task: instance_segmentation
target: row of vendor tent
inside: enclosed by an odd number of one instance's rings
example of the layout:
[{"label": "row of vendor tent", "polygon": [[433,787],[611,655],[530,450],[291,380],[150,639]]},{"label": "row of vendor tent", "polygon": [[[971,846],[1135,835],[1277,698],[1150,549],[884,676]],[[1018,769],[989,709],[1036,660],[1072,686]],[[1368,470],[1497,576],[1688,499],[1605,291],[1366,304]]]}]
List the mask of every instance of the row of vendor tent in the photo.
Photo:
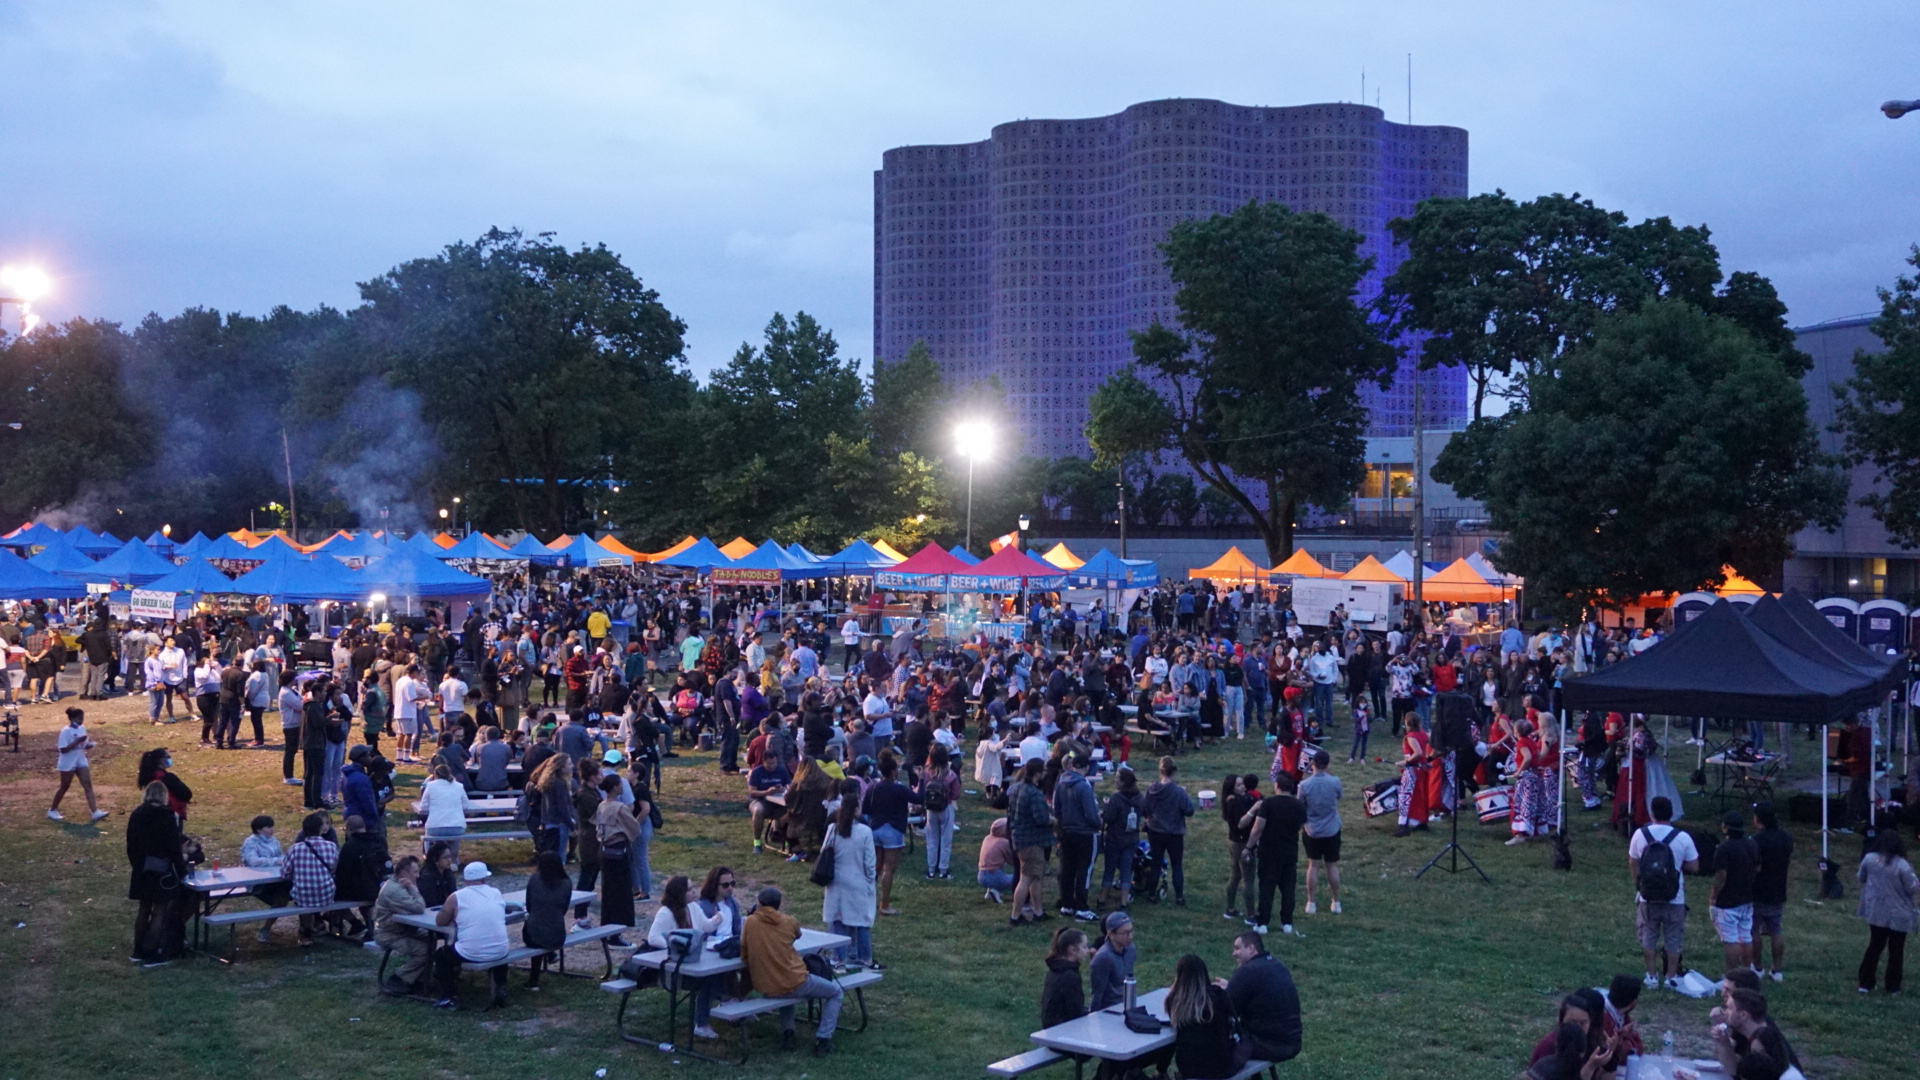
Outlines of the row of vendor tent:
[{"label": "row of vendor tent", "polygon": [[[1413,571],[1411,557],[1402,552],[1408,563],[1404,573],[1370,554],[1345,573],[1327,568],[1304,549],[1298,549],[1286,560],[1271,569],[1262,569],[1236,546],[1210,565],[1188,570],[1189,579],[1205,579],[1224,584],[1277,583],[1297,578],[1328,579],[1410,585]],[[1476,567],[1477,554],[1441,566],[1422,568],[1422,593],[1425,600],[1449,603],[1494,603],[1513,598],[1514,587],[1482,559]]]},{"label": "row of vendor tent", "polygon": [[425,552],[402,547],[390,551],[356,571],[336,559],[290,552],[273,554],[234,578],[213,559],[191,557],[177,567],[149,551],[143,556],[127,543],[106,559],[81,565],[69,563],[70,545],[62,544],[47,548],[29,561],[0,548],[0,600],[77,599],[88,595],[88,586],[129,585],[146,592],[196,597],[207,595],[267,596],[280,603],[313,603],[323,601],[366,601],[377,597],[453,599],[485,597],[493,589],[488,579],[468,574]]},{"label": "row of vendor tent", "polygon": [[906,560],[874,573],[875,587],[901,590],[1000,594],[1069,589],[1118,590],[1149,588],[1159,583],[1157,564],[1147,560],[1123,560],[1104,549],[1071,571],[1008,546],[982,560],[962,561],[958,553],[930,544]]},{"label": "row of vendor tent", "polygon": [[1760,721],[1829,722],[1884,703],[1905,677],[1904,666],[1897,657],[1874,653],[1842,633],[1804,597],[1792,590],[1780,596],[1763,595],[1749,604],[1721,598],[1644,653],[1564,683],[1567,708]]}]

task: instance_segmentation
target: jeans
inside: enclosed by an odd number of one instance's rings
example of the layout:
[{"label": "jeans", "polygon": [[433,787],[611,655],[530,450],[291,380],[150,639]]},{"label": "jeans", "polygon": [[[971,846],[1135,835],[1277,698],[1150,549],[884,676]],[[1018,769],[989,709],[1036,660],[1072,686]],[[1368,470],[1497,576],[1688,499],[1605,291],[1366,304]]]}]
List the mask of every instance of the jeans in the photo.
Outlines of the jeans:
[{"label": "jeans", "polygon": [[1312,688],[1312,710],[1324,727],[1331,727],[1333,718],[1334,684],[1315,682]]},{"label": "jeans", "polygon": [[1063,832],[1061,839],[1061,862],[1059,874],[1060,903],[1063,908],[1073,911],[1084,911],[1090,908],[1088,893],[1096,836],[1091,833]]},{"label": "jeans", "polygon": [[340,798],[342,781],[341,772],[345,762],[347,746],[345,740],[337,744],[328,742],[325,752],[325,767],[322,775],[321,794],[324,801],[335,801]]},{"label": "jeans", "polygon": [[1423,730],[1431,731],[1433,700],[1432,695],[1414,698],[1414,711],[1421,717]]},{"label": "jeans", "polygon": [[1015,883],[1015,875],[1009,871],[979,871],[977,877],[978,882],[982,888],[1006,892],[1011,890]]},{"label": "jeans", "polygon": [[423,831],[422,850],[423,855],[437,842],[447,842],[456,862],[459,857],[461,839],[466,834],[466,830],[464,826],[444,828],[428,828]]},{"label": "jeans", "polygon": [[1295,903],[1297,876],[1297,857],[1291,860],[1276,859],[1262,862],[1258,869],[1259,897],[1257,919],[1260,926],[1274,925],[1271,920],[1274,890],[1278,887],[1281,897],[1281,917],[1279,925],[1289,925],[1292,921]]},{"label": "jeans", "polygon": [[[575,891],[593,892],[598,879],[601,866],[600,862],[588,862],[582,861],[573,887]],[[588,916],[588,902],[582,902],[574,907],[574,916],[577,921]]]},{"label": "jeans", "polygon": [[1268,701],[1268,692],[1265,686],[1257,686],[1249,684],[1244,687],[1247,708],[1251,709],[1251,721],[1249,725],[1256,730],[1264,730],[1266,717],[1266,708]]},{"label": "jeans", "polygon": [[831,924],[832,931],[837,934],[849,937],[852,941],[849,947],[836,950],[836,960],[843,963],[850,958],[856,962],[864,964],[870,962],[873,958],[871,926],[850,926],[835,918]]},{"label": "jeans", "polygon": [[940,811],[926,811],[925,831],[927,868],[930,874],[943,874],[949,872],[955,826],[956,808],[950,805]]},{"label": "jeans", "polygon": [[324,747],[317,749],[307,749],[303,750],[304,776],[304,807],[308,810],[324,809],[323,792],[323,780],[326,771],[327,751]]},{"label": "jeans", "polygon": [[1158,893],[1164,859],[1171,863],[1172,887],[1175,899],[1184,899],[1184,834],[1166,834],[1149,831],[1148,835],[1151,876],[1147,891],[1150,896]]},{"label": "jeans", "polygon": [[631,858],[633,887],[636,892],[650,895],[652,878],[649,857],[649,849],[654,830],[649,816],[640,818],[640,836],[634,846]]},{"label": "jeans", "polygon": [[559,855],[563,864],[566,863],[569,845],[572,835],[572,828],[565,823],[547,825],[538,835],[536,846],[539,851],[553,851]]},{"label": "jeans", "polygon": [[1245,728],[1244,699],[1243,687],[1235,686],[1226,686],[1223,697],[1223,734],[1244,734]]},{"label": "jeans", "polygon": [[[819,999],[823,1002],[816,1034],[819,1039],[831,1039],[837,1026],[837,1022],[842,1002],[843,992],[838,983],[810,974],[802,985],[787,996],[801,998]],[[794,1031],[794,1007],[789,1006],[780,1010],[780,1015],[783,1033]]]},{"label": "jeans", "polygon": [[1126,895],[1131,895],[1133,883],[1132,876],[1133,855],[1137,850],[1137,838],[1122,836],[1102,836],[1100,842],[1104,857],[1102,884],[1103,891],[1118,884]]},{"label": "jeans", "polygon": [[738,768],[738,758],[740,743],[739,723],[733,716],[726,716],[720,721],[719,742],[719,766],[724,770],[734,770]]},{"label": "jeans", "polygon": [[1358,758],[1364,758],[1367,752],[1370,730],[1366,728],[1356,727],[1353,735],[1349,761]]},{"label": "jeans", "polygon": [[149,699],[149,721],[157,722],[160,716],[162,705],[166,698],[166,691],[162,689],[150,689],[148,693]]}]

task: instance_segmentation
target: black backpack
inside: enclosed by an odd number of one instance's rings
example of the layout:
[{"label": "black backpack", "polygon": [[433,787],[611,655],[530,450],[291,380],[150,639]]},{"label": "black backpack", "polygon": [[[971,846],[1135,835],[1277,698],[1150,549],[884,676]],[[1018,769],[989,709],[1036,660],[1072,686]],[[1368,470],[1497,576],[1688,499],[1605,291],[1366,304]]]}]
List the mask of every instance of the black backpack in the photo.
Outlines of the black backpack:
[{"label": "black backpack", "polygon": [[1670,824],[1662,823],[1671,831],[1662,839],[1654,839],[1651,825],[1643,827],[1642,832],[1648,841],[1639,859],[1639,875],[1638,888],[1642,898],[1649,903],[1672,903],[1678,895],[1681,884],[1680,870],[1668,841],[1680,830]]},{"label": "black backpack", "polygon": [[923,797],[925,809],[931,813],[937,813],[945,810],[949,804],[947,777],[950,775],[946,770],[936,774],[929,770],[923,782]]}]

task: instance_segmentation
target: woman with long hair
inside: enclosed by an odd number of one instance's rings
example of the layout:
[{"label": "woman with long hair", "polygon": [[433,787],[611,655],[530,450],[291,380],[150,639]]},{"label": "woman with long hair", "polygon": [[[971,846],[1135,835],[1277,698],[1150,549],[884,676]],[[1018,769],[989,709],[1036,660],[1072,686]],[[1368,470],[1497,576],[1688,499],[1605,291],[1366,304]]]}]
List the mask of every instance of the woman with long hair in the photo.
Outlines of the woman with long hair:
[{"label": "woman with long hair", "polygon": [[1524,843],[1534,835],[1543,832],[1546,820],[1545,795],[1538,765],[1541,750],[1538,736],[1533,722],[1523,719],[1517,723],[1511,774],[1514,789],[1508,846]]},{"label": "woman with long hair", "polygon": [[[715,934],[724,923],[724,916],[717,912],[710,915],[691,902],[693,898],[690,878],[684,875],[675,875],[667,880],[647,937],[648,945],[656,949],[668,949],[671,934],[677,930],[691,930],[695,936],[694,948],[702,948],[706,938]],[[686,987],[694,989],[694,1033],[697,1038],[712,1040],[719,1038],[709,1024],[709,1015],[718,979],[688,978]]]},{"label": "woman with long hair", "polygon": [[878,865],[872,828],[860,821],[860,781],[849,779],[841,782],[838,811],[827,830],[821,851],[833,851],[834,880],[824,889],[822,918],[834,932],[851,938],[851,948],[841,950],[838,958],[849,966],[883,970],[873,959],[872,930],[876,917]]},{"label": "woman with long hair", "polygon": [[193,796],[192,790],[171,771],[172,760],[169,749],[163,747],[150,750],[140,757],[135,786],[144,792],[154,781],[163,784],[167,795],[167,804],[182,825]]},{"label": "woman with long hair", "polygon": [[570,904],[573,884],[564,867],[560,854],[554,850],[543,850],[536,857],[536,872],[528,879],[525,895],[526,920],[522,928],[523,945],[550,950],[531,959],[527,989],[537,991],[541,974],[558,950],[564,947],[566,935],[564,917]]},{"label": "woman with long hair", "polygon": [[1081,965],[1088,959],[1089,950],[1085,932],[1070,926],[1063,926],[1054,933],[1046,960],[1047,972],[1043,986],[1041,1005],[1041,1024],[1044,1029],[1086,1015],[1085,993],[1080,974]]},{"label": "woman with long hair", "polygon": [[128,898],[140,902],[134,926],[133,960],[150,967],[171,961],[183,948],[186,911],[185,879],[190,869],[186,862],[179,820],[169,805],[170,797],[166,785],[157,780],[145,784],[142,803],[128,816],[127,853],[132,872]]},{"label": "woman with long hair", "polygon": [[1106,898],[1110,889],[1118,888],[1119,908],[1131,906],[1134,881],[1133,861],[1137,851],[1141,828],[1147,817],[1143,795],[1139,788],[1136,774],[1130,767],[1122,766],[1115,772],[1116,788],[1108,797],[1102,809],[1102,826],[1101,845],[1104,856],[1102,899]]},{"label": "woman with long hair", "polygon": [[573,759],[565,753],[556,753],[538,765],[531,776],[526,779],[523,797],[528,803],[527,823],[535,836],[535,848],[541,851],[558,851],[564,859],[572,832],[578,823],[574,807],[570,776],[574,767]]},{"label": "woman with long hair", "polygon": [[1165,1005],[1174,1033],[1174,1063],[1183,1080],[1226,1080],[1236,1074],[1250,1058],[1251,1042],[1236,1039],[1234,1015],[1224,988],[1213,984],[1204,961],[1190,952],[1179,959]]},{"label": "woman with long hair", "polygon": [[1863,887],[1858,912],[1869,924],[1870,940],[1858,971],[1858,992],[1869,993],[1873,989],[1882,950],[1888,955],[1884,988],[1888,994],[1899,994],[1903,988],[1904,950],[1907,936],[1920,926],[1920,914],[1916,913],[1915,897],[1920,885],[1907,859],[1904,841],[1898,828],[1883,828],[1875,838],[1874,852],[1864,858],[1856,874]]},{"label": "woman with long hair", "polygon": [[873,838],[879,853],[879,910],[881,914],[896,915],[900,912],[891,905],[891,892],[897,869],[905,850],[910,804],[914,798],[912,790],[897,780],[898,763],[890,751],[882,750],[878,762],[881,779],[869,787],[859,802],[873,829]]},{"label": "woman with long hair", "polygon": [[1252,914],[1255,906],[1255,876],[1246,872],[1245,853],[1250,827],[1243,828],[1241,822],[1258,801],[1256,776],[1229,774],[1223,779],[1219,796],[1222,816],[1226,827],[1230,861],[1230,876],[1225,895],[1227,906],[1223,916],[1230,920],[1242,918],[1242,911],[1237,905],[1244,887],[1247,914]]},{"label": "woman with long hair", "polygon": [[[599,781],[603,797],[596,811],[595,824],[600,845],[601,869],[601,924],[632,927],[635,921],[633,878],[633,858],[642,831],[633,809],[621,800],[622,780],[617,774],[609,773]],[[624,945],[624,938],[615,938],[614,943]]]}]

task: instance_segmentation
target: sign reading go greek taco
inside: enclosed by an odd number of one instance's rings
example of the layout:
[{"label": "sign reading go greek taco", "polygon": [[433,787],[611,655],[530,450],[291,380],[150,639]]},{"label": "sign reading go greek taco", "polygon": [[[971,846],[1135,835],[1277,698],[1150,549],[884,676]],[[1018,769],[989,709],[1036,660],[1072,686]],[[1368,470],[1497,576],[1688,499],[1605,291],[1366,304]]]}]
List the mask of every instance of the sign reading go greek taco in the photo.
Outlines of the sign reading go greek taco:
[{"label": "sign reading go greek taco", "polygon": [[129,616],[133,618],[150,618],[166,620],[174,618],[176,593],[163,591],[141,590],[135,589],[130,595]]}]

